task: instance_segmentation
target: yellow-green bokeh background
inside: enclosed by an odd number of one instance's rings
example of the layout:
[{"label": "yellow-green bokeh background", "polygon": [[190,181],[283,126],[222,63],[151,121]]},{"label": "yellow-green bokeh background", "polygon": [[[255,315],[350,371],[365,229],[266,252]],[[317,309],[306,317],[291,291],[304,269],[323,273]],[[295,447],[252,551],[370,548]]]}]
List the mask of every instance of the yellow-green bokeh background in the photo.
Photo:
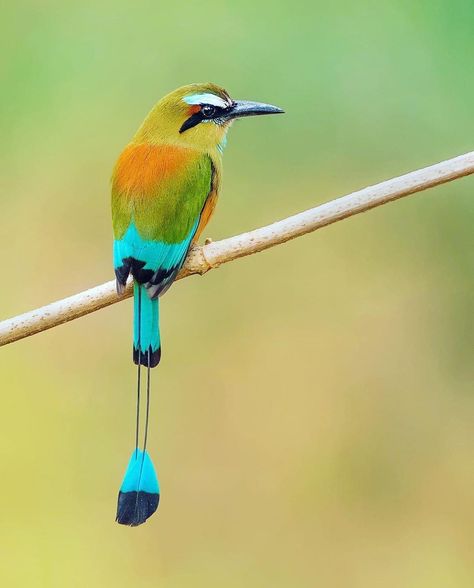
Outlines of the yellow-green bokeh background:
[{"label": "yellow-green bokeh background", "polygon": [[[340,587],[472,587],[473,503],[472,287],[472,179],[465,179],[334,225],[318,233],[177,284],[162,302],[163,363],[155,374],[150,444],[163,488],[159,514],[138,530],[114,524],[116,494],[133,442],[135,372],[130,361],[131,305],[129,301],[1,350],[0,471],[0,585],[7,587]],[[287,110],[285,117],[247,120],[234,126],[226,153],[224,186],[219,208],[205,235],[216,239],[259,226],[364,186],[473,149],[474,125],[474,9],[471,0],[312,1],[70,2],[30,0],[3,6],[0,42],[0,168],[2,273],[1,318],[14,315],[112,278],[108,180],[115,158],[156,99],[183,83],[211,80],[226,87],[235,97],[274,102]]]}]

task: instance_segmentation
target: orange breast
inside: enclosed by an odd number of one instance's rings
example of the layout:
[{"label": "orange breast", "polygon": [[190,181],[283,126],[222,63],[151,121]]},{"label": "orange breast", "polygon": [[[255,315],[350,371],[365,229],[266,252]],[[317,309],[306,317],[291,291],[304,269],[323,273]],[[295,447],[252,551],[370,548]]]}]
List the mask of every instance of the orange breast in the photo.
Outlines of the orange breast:
[{"label": "orange breast", "polygon": [[202,232],[205,228],[213,214],[215,207],[217,203],[218,196],[217,191],[212,191],[209,195],[207,199],[201,214],[200,221],[192,242],[195,243],[199,238]]},{"label": "orange breast", "polygon": [[152,193],[158,182],[170,178],[184,169],[186,164],[196,156],[192,150],[181,147],[169,145],[132,144],[127,146],[118,159],[114,172],[114,184],[120,193],[132,195],[144,195]]},{"label": "orange breast", "polygon": [[205,228],[213,214],[217,203],[219,190],[220,178],[220,166],[214,162],[212,184],[211,189],[200,216],[200,221],[193,239],[193,243],[197,242],[201,234]]}]

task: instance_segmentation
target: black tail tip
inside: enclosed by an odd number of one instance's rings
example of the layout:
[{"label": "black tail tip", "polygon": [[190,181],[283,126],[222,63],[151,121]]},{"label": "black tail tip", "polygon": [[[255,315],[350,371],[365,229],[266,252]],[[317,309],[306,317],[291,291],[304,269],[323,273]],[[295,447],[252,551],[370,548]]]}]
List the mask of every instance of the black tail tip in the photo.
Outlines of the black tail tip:
[{"label": "black tail tip", "polygon": [[[157,350],[153,351],[151,345],[147,351],[141,351],[134,347],[133,350],[133,360],[136,365],[140,364],[146,367],[148,366],[148,361],[150,361],[150,368],[156,367],[159,363],[161,358],[161,345]],[[150,359],[147,359],[149,355]]]},{"label": "black tail tip", "polygon": [[117,510],[116,521],[120,524],[134,527],[143,524],[148,518],[152,516],[159,506],[160,495],[158,494],[141,491],[131,491],[129,492],[119,492]]}]

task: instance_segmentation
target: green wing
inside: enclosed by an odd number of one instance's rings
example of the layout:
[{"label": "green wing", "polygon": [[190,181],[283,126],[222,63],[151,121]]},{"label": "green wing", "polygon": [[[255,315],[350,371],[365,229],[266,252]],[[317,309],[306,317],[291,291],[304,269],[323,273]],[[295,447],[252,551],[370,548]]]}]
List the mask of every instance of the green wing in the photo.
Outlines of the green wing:
[{"label": "green wing", "polygon": [[134,194],[120,192],[117,185],[113,184],[112,199],[113,222],[115,235],[114,248],[114,266],[119,287],[124,285],[130,272],[138,282],[147,285],[149,296],[156,297],[163,293],[171,284],[184,261],[199,223],[200,216],[212,186],[213,167],[209,156],[203,155],[186,165],[185,173],[177,174],[170,178],[162,177],[148,194],[143,192]]}]

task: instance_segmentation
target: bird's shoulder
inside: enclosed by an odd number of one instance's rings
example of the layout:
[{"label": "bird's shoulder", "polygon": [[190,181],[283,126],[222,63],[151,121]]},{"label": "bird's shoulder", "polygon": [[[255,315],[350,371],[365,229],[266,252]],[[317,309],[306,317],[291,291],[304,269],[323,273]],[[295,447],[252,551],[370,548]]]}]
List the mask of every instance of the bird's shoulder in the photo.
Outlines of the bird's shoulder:
[{"label": "bird's shoulder", "polygon": [[209,194],[217,189],[218,176],[217,165],[210,155],[193,149],[174,145],[153,145],[141,143],[128,145],[119,158],[112,177],[112,210],[115,238],[121,238],[133,220],[139,233],[143,238],[175,243],[185,239],[200,216]]},{"label": "bird's shoulder", "polygon": [[125,197],[138,198],[145,196],[164,196],[176,190],[180,184],[190,184],[194,180],[199,181],[203,176],[206,177],[210,174],[211,164],[209,156],[197,150],[179,145],[167,144],[132,143],[125,148],[120,155],[115,166],[112,177],[112,192]]}]

